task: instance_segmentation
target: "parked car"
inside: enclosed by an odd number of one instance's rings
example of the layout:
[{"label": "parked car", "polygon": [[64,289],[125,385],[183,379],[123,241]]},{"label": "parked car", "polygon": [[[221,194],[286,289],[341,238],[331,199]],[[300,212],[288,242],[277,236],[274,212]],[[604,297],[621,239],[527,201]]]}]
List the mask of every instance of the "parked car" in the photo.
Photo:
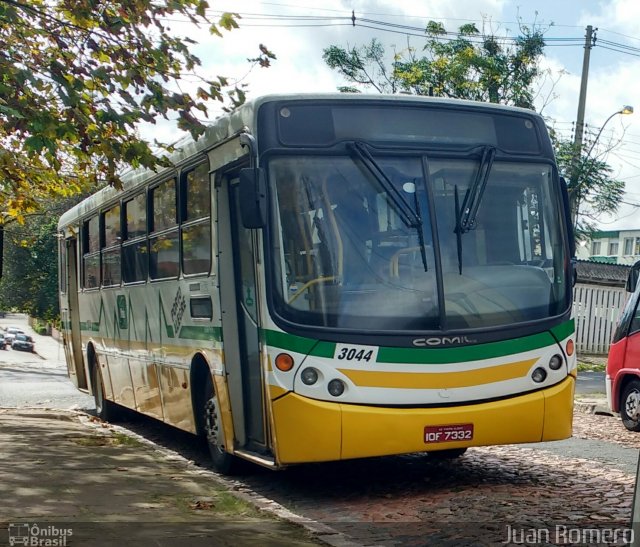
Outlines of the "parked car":
[{"label": "parked car", "polygon": [[11,345],[17,333],[18,334],[25,334],[23,330],[17,327],[13,326],[9,326],[5,328],[5,332],[4,336],[6,344]]},{"label": "parked car", "polygon": [[19,350],[29,351],[34,352],[34,343],[33,339],[29,336],[23,333],[17,333],[11,344],[12,349]]},{"label": "parked car", "polygon": [[7,343],[5,339],[5,335],[2,333],[0,333],[0,349],[5,350],[6,350],[6,347]]}]

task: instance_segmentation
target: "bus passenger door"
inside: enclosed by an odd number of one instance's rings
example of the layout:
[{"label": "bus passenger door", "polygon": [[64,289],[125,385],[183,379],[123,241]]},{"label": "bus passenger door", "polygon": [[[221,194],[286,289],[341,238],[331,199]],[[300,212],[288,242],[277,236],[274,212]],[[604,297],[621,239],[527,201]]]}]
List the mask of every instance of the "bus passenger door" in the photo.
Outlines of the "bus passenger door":
[{"label": "bus passenger door", "polygon": [[234,431],[238,448],[260,453],[266,452],[266,427],[264,405],[264,390],[259,347],[259,323],[256,269],[255,235],[253,231],[244,227],[240,217],[238,191],[239,187],[237,174],[224,178],[218,192],[219,216],[219,237],[220,289],[224,354],[229,394],[234,422]]},{"label": "bus passenger door", "polygon": [[78,271],[78,247],[76,238],[67,238],[65,244],[68,306],[66,310],[61,310],[63,325],[64,347],[66,360],[70,378],[79,389],[89,389],[84,367],[80,326],[78,290],[79,290]]}]

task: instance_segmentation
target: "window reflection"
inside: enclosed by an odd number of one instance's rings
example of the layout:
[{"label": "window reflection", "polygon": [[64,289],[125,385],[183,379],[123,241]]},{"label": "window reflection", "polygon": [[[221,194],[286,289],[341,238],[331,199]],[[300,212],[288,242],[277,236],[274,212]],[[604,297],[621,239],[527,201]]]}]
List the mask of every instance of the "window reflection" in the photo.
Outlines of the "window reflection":
[{"label": "window reflection", "polygon": [[153,210],[153,231],[156,232],[173,227],[177,225],[177,205],[176,182],[174,178],[159,185],[151,190]]},{"label": "window reflection", "polygon": [[[375,156],[376,161],[404,204],[390,198],[388,184],[371,174],[358,160],[348,157],[278,157],[269,163],[269,180],[275,189],[278,229],[274,230],[273,244],[277,258],[274,265],[279,277],[277,313],[297,323],[358,329],[403,330],[445,330],[507,325],[562,314],[568,307],[565,252],[561,227],[560,198],[553,189],[551,165],[494,161],[480,203],[473,230],[457,233],[460,204],[477,177],[480,161],[477,153],[468,159],[451,159]],[[421,241],[417,226],[408,226],[398,208],[403,207],[418,210],[424,223]],[[432,241],[430,211],[434,211],[434,218],[440,239],[438,253]],[[444,301],[438,302],[438,284],[443,288]],[[443,278],[436,280],[437,263]],[[423,163],[428,169],[428,178],[423,172]]]},{"label": "window reflection", "polygon": [[149,239],[150,249],[150,260],[149,271],[151,279],[157,279],[177,277],[179,273],[179,245],[177,232]]}]

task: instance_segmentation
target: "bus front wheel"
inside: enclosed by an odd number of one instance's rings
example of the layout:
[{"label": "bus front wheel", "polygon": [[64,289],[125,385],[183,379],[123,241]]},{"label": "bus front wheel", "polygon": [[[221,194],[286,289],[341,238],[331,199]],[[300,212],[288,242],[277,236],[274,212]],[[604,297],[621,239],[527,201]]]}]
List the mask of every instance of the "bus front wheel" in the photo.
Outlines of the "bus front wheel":
[{"label": "bus front wheel", "polygon": [[620,404],[620,413],[623,424],[628,430],[638,432],[640,431],[640,381],[636,380],[631,380],[625,387],[622,393]]},{"label": "bus front wheel", "polygon": [[204,404],[202,409],[203,415],[204,432],[214,468],[218,472],[222,474],[233,474],[237,469],[238,463],[237,458],[226,451],[224,445],[224,439],[221,422],[221,416],[217,398],[213,386],[212,379],[208,376],[204,388]]},{"label": "bus front wheel", "polygon": [[117,421],[119,414],[119,407],[114,403],[106,399],[104,385],[101,371],[96,357],[94,357],[93,362],[92,385],[96,410],[96,415],[101,419],[105,421],[113,422]]}]

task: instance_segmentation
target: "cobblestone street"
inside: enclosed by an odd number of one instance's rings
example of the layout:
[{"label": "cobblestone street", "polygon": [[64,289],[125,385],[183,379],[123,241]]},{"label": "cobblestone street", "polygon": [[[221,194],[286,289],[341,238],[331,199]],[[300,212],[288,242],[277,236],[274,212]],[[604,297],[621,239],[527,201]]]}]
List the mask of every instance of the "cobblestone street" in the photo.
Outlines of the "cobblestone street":
[{"label": "cobblestone street", "polygon": [[[575,544],[576,535],[593,528],[622,529],[629,525],[635,473],[602,463],[608,456],[607,445],[632,450],[631,457],[635,460],[640,443],[640,435],[625,430],[618,418],[576,412],[574,443],[594,443],[604,452],[599,459],[566,456],[556,442],[539,445],[494,447],[471,449],[461,459],[440,461],[423,455],[388,458],[293,468],[278,475],[277,480],[270,474],[257,474],[242,481],[260,493],[277,501],[301,515],[329,525],[364,545],[497,545],[507,540],[508,530],[519,529],[553,530],[550,544]],[[622,531],[615,541],[607,541],[608,545],[625,543]],[[555,447],[553,453],[546,446]]]}]

